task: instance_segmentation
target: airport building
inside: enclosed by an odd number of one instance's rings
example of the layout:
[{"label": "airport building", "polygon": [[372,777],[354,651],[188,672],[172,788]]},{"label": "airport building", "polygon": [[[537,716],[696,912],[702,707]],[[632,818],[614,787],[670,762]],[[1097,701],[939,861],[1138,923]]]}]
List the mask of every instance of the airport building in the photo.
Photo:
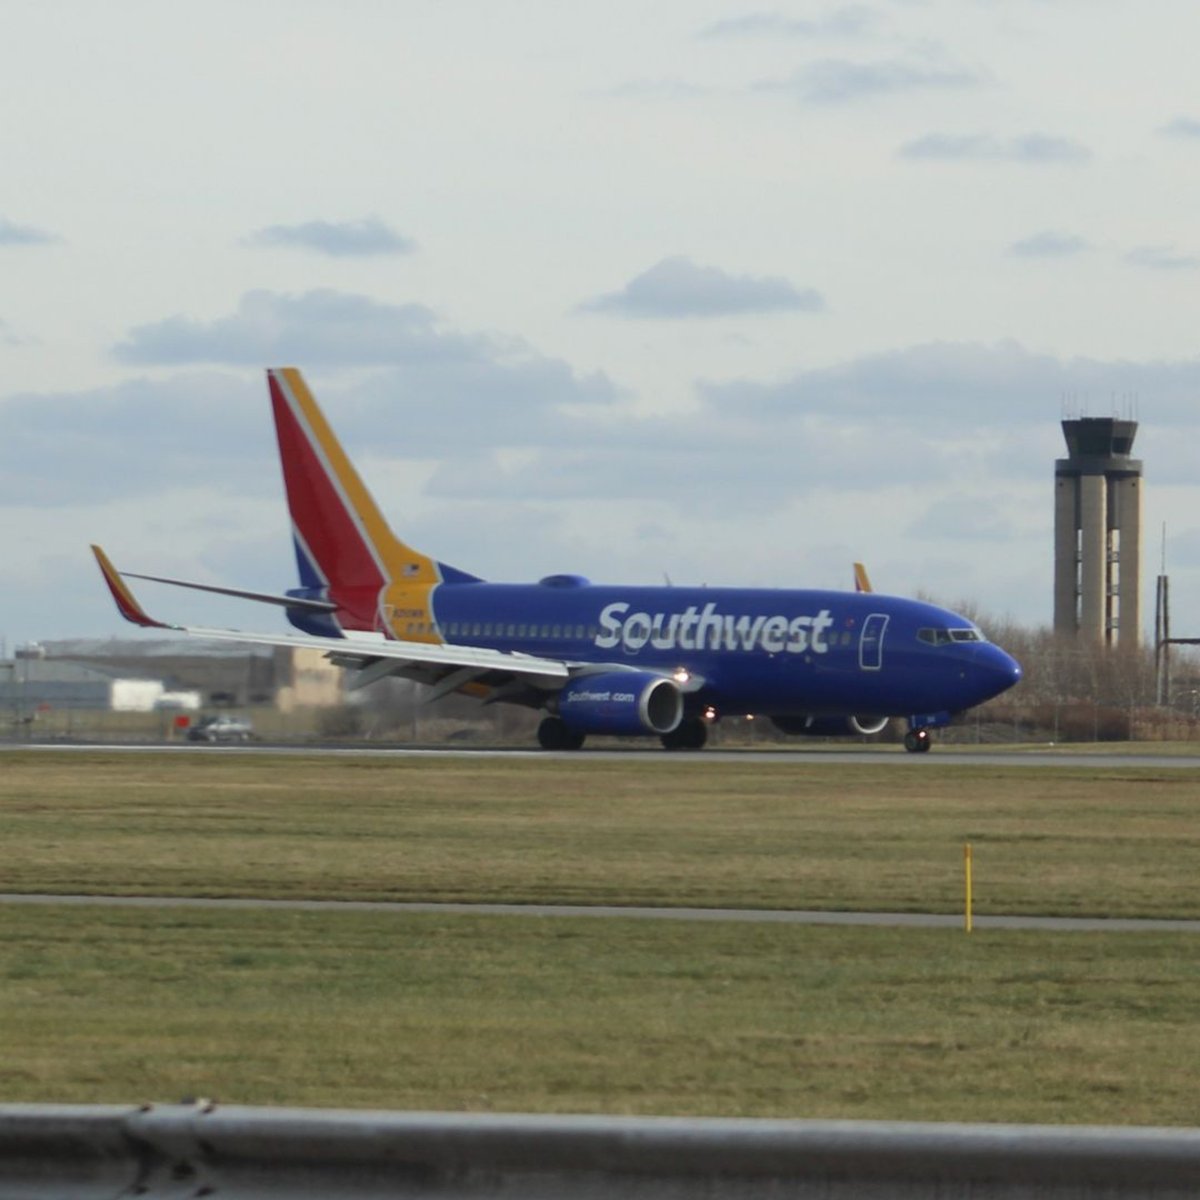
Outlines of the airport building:
[{"label": "airport building", "polygon": [[1056,460],[1054,626],[1056,634],[1073,636],[1095,645],[1136,647],[1141,641],[1142,462],[1131,457],[1137,422],[1113,418],[1077,418],[1061,422],[1069,457]]},{"label": "airport building", "polygon": [[195,710],[204,707],[272,706],[287,714],[301,708],[335,707],[344,701],[343,670],[332,665],[321,651],[304,648],[231,646],[226,642],[138,640],[95,641],[82,639],[31,646],[19,650],[11,662],[0,662],[0,713],[17,705],[34,708],[121,711]]}]

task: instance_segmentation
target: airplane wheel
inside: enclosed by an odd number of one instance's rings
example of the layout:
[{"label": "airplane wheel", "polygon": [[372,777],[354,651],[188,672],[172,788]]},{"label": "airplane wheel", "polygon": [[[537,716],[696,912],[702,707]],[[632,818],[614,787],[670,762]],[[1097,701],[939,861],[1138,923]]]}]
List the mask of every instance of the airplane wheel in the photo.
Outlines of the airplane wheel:
[{"label": "airplane wheel", "polygon": [[931,747],[931,737],[926,729],[911,730],[905,734],[904,741],[905,749],[911,753],[919,753],[928,752]]},{"label": "airplane wheel", "polygon": [[578,750],[584,745],[585,735],[569,728],[559,717],[547,717],[540,723],[537,733],[539,745],[545,750]]},{"label": "airplane wheel", "polygon": [[704,721],[697,718],[683,721],[676,729],[667,734],[661,735],[660,739],[665,749],[672,750],[700,750],[706,743],[708,734],[707,725]]}]

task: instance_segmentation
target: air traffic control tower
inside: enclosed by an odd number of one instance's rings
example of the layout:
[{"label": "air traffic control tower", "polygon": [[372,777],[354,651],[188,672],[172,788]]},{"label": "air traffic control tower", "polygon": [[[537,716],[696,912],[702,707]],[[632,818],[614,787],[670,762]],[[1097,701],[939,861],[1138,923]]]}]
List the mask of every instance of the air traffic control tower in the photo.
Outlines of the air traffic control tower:
[{"label": "air traffic control tower", "polygon": [[1130,456],[1137,429],[1136,421],[1111,418],[1080,418],[1061,421],[1069,456],[1056,462],[1054,630],[1098,645],[1136,647],[1140,641],[1141,617],[1140,595],[1142,508],[1142,463]]}]

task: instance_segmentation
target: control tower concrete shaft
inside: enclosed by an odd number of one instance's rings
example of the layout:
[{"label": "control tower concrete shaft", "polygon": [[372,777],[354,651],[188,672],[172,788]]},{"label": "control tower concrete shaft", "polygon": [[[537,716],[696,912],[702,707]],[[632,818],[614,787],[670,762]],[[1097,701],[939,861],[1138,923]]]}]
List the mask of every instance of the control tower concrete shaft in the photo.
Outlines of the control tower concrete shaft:
[{"label": "control tower concrete shaft", "polygon": [[1142,462],[1130,456],[1137,429],[1136,421],[1107,418],[1082,418],[1062,421],[1069,457],[1056,461],[1054,630],[1059,634],[1074,635],[1093,644],[1130,648],[1139,645],[1141,623],[1140,590],[1142,529]]}]

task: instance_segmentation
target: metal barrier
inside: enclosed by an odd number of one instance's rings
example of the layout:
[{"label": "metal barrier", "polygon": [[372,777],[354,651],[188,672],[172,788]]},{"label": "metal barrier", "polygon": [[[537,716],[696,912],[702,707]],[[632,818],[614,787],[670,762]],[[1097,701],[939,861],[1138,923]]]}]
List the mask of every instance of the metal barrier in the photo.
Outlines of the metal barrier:
[{"label": "metal barrier", "polygon": [[400,1113],[222,1107],[201,1102],[193,1106],[0,1106],[0,1199],[7,1200],[221,1197],[393,1197],[665,1200],[782,1197],[870,1200],[1045,1197],[1073,1200],[1194,1197],[1200,1189],[1200,1130],[806,1121]]}]

